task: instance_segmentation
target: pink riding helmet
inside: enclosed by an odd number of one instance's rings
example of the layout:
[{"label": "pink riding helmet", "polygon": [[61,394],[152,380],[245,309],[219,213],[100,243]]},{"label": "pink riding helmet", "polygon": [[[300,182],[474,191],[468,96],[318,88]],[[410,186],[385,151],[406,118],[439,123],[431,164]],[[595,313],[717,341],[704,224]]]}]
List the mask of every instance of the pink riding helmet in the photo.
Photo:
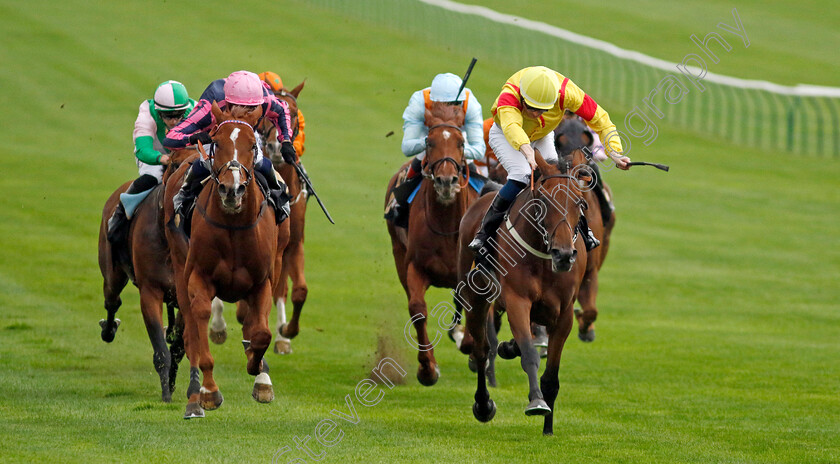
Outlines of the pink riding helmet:
[{"label": "pink riding helmet", "polygon": [[256,74],[246,71],[236,71],[229,75],[224,84],[225,100],[230,104],[250,106],[255,106],[264,103],[263,87],[262,82]]}]

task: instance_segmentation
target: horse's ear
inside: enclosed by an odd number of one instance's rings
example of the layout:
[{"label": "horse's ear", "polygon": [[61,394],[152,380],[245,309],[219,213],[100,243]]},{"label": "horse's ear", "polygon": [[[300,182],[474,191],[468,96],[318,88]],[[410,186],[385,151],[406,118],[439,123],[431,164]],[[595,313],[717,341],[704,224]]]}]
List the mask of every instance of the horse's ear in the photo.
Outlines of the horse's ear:
[{"label": "horse's ear", "polygon": [[242,119],[247,122],[253,127],[255,126],[263,114],[263,110],[262,106],[259,106],[252,111],[246,114]]},{"label": "horse's ear", "polygon": [[551,171],[551,167],[545,160],[538,149],[534,148],[535,160],[538,168],[543,175],[547,175]]},{"label": "horse's ear", "polygon": [[296,99],[298,98],[300,93],[305,85],[306,80],[305,79],[288,93],[292,94]]},{"label": "horse's ear", "polygon": [[219,107],[217,103],[218,102],[213,101],[211,108],[211,112],[217,124],[225,120],[225,115]]}]

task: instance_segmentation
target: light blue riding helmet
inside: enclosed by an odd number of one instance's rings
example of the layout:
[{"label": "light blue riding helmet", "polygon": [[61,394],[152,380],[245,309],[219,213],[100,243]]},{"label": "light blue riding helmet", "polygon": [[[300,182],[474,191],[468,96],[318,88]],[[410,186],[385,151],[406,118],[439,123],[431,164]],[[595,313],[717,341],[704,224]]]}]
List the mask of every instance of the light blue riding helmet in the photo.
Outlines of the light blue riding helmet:
[{"label": "light blue riding helmet", "polygon": [[461,78],[454,74],[450,73],[443,73],[435,76],[432,82],[429,96],[432,101],[441,102],[463,101],[466,94],[462,91],[460,96],[457,94],[462,82]]}]

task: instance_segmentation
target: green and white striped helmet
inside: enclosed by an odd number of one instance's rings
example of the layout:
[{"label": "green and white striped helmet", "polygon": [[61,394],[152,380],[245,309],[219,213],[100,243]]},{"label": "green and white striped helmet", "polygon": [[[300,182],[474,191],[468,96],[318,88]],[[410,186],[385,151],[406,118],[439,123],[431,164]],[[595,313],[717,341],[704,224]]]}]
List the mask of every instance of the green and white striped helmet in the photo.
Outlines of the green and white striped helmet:
[{"label": "green and white striped helmet", "polygon": [[160,111],[167,111],[186,110],[190,103],[188,94],[184,85],[178,81],[170,80],[159,85],[156,90],[154,96],[155,108]]}]

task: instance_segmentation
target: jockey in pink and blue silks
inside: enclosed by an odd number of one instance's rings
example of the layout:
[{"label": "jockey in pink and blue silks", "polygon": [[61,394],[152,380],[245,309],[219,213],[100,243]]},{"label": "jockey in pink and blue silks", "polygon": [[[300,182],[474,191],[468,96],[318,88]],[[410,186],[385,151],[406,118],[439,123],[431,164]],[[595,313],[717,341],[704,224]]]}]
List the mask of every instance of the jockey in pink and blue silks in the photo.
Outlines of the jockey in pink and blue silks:
[{"label": "jockey in pink and blue silks", "polygon": [[[115,244],[124,242],[127,238],[129,221],[134,209],[162,179],[165,167],[169,162],[169,152],[162,144],[167,132],[180,123],[196,104],[195,100],[190,99],[184,85],[174,80],[170,80],[159,84],[152,99],[144,100],[140,105],[133,132],[134,146],[134,154],[139,173],[139,177],[133,181],[126,192],[121,195],[121,199],[108,222],[108,240]],[[127,213],[126,203],[129,209]]]},{"label": "jockey in pink and blue silks", "polygon": [[[288,105],[277,98],[256,74],[246,71],[238,71],[231,74],[226,78],[213,81],[205,90],[198,103],[188,117],[169,132],[162,143],[166,148],[175,149],[198,143],[207,144],[212,143],[209,133],[217,124],[211,110],[212,104],[216,103],[222,110],[230,111],[234,117],[241,117],[261,106],[263,111],[263,116],[273,123],[277,129],[277,138],[281,143],[281,153],[285,162],[292,164],[298,160],[292,143]],[[175,212],[183,218],[203,186],[200,182],[211,174],[208,165],[209,161],[199,157],[192,165],[179,192],[174,198]],[[260,150],[255,160],[255,170],[263,176],[271,190],[270,196],[277,210],[277,222],[282,221],[288,214],[286,202],[285,187],[279,180],[269,159],[264,157]]]}]

